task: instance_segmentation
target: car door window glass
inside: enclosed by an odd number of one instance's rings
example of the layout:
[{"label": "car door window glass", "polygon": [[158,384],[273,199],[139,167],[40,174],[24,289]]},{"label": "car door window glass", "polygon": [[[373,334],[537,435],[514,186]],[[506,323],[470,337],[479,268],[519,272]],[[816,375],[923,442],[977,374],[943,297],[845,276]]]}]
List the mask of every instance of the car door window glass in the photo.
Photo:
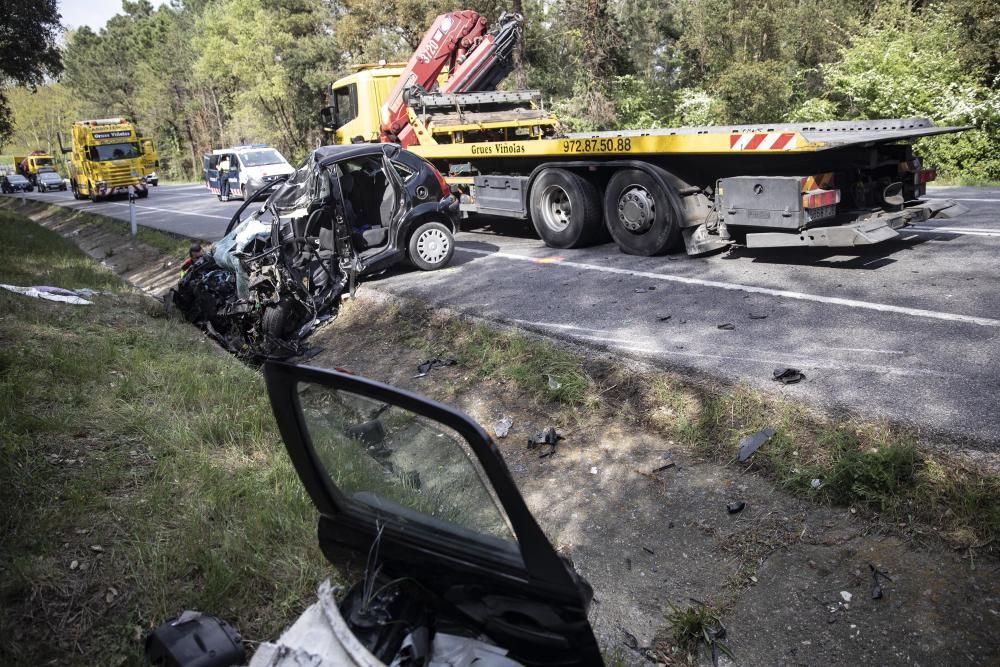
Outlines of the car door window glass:
[{"label": "car door window glass", "polygon": [[416,522],[435,527],[451,525],[513,542],[515,538],[507,517],[496,497],[477,459],[462,436],[447,426],[399,407],[380,403],[370,398],[309,383],[299,383],[299,398],[310,439],[317,459],[329,481],[349,502],[362,504],[395,520],[412,521],[414,513],[431,518],[430,522]]}]

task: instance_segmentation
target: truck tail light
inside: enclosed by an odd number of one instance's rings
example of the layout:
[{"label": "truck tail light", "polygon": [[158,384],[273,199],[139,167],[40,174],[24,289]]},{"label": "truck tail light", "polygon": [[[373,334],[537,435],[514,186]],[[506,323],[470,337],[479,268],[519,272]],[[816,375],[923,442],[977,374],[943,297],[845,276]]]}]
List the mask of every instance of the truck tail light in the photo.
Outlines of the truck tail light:
[{"label": "truck tail light", "polygon": [[926,170],[920,170],[914,174],[914,180],[915,184],[924,184],[936,180],[936,170],[932,169],[928,169]]},{"label": "truck tail light", "polygon": [[813,190],[802,194],[802,205],[804,209],[814,209],[823,207],[836,205],[840,203],[840,189],[834,189],[830,190]]}]

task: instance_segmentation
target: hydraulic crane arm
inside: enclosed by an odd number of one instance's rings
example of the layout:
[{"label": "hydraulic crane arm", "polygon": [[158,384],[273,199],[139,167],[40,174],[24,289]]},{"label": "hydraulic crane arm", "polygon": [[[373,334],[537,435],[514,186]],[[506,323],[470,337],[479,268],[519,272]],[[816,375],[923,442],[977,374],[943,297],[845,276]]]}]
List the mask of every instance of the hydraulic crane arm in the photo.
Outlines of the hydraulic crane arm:
[{"label": "hydraulic crane arm", "polygon": [[513,50],[520,38],[522,19],[521,15],[505,13],[490,30],[486,32],[486,18],[471,10],[462,10],[438,16],[422,40],[381,109],[380,118],[382,141],[398,142],[406,147],[416,140],[407,115],[408,96],[415,91],[431,91],[437,84],[438,75],[448,66],[448,80],[440,88],[440,92],[453,93],[492,91],[513,69]]}]

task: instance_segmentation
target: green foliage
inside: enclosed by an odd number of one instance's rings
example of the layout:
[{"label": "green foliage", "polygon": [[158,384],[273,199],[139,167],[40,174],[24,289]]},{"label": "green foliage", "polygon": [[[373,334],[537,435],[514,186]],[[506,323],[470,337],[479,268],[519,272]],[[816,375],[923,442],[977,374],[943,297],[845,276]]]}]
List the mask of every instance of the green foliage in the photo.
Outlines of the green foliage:
[{"label": "green foliage", "polygon": [[[505,9],[525,14],[524,41],[515,56],[518,65],[504,88],[540,88],[567,130],[606,130],[671,125],[699,125],[926,116],[940,123],[975,125],[977,132],[922,141],[919,151],[945,178],[981,181],[1000,177],[1000,17],[995,0],[955,0],[948,2],[837,0],[809,4],[796,0],[677,0],[666,5],[654,0],[518,0],[509,6],[496,0],[477,0],[463,5],[493,20]],[[294,161],[323,139],[317,117],[329,85],[352,63],[407,60],[436,14],[459,8],[439,0],[342,0],[194,0],[156,7],[141,0],[123,2],[123,11],[97,33],[85,27],[67,37],[64,84],[70,100],[60,91],[15,105],[18,147],[46,143],[54,127],[73,114],[89,116],[128,115],[157,143],[166,176],[199,176],[204,151],[243,141],[272,143]],[[54,105],[67,112],[53,115]]]},{"label": "green foliage", "polygon": [[0,147],[5,144],[14,128],[6,92],[8,85],[13,83],[34,88],[41,84],[46,77],[58,75],[62,70],[62,59],[56,42],[60,26],[57,0],[5,0],[3,10],[0,14]]}]

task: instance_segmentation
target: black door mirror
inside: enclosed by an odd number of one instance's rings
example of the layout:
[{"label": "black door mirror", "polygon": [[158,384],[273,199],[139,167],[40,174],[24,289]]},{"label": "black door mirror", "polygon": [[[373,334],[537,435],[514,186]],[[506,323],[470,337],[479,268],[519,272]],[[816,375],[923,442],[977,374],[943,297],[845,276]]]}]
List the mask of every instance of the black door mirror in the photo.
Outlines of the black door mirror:
[{"label": "black door mirror", "polygon": [[297,473],[320,514],[319,544],[331,561],[348,549],[364,559],[377,552],[380,570],[392,581],[411,581],[471,622],[514,658],[531,664],[600,665],[602,660],[586,616],[592,590],[555,551],[526,506],[496,446],[481,427],[465,415],[449,407],[390,386],[338,372],[267,361],[264,374],[276,420]]}]

